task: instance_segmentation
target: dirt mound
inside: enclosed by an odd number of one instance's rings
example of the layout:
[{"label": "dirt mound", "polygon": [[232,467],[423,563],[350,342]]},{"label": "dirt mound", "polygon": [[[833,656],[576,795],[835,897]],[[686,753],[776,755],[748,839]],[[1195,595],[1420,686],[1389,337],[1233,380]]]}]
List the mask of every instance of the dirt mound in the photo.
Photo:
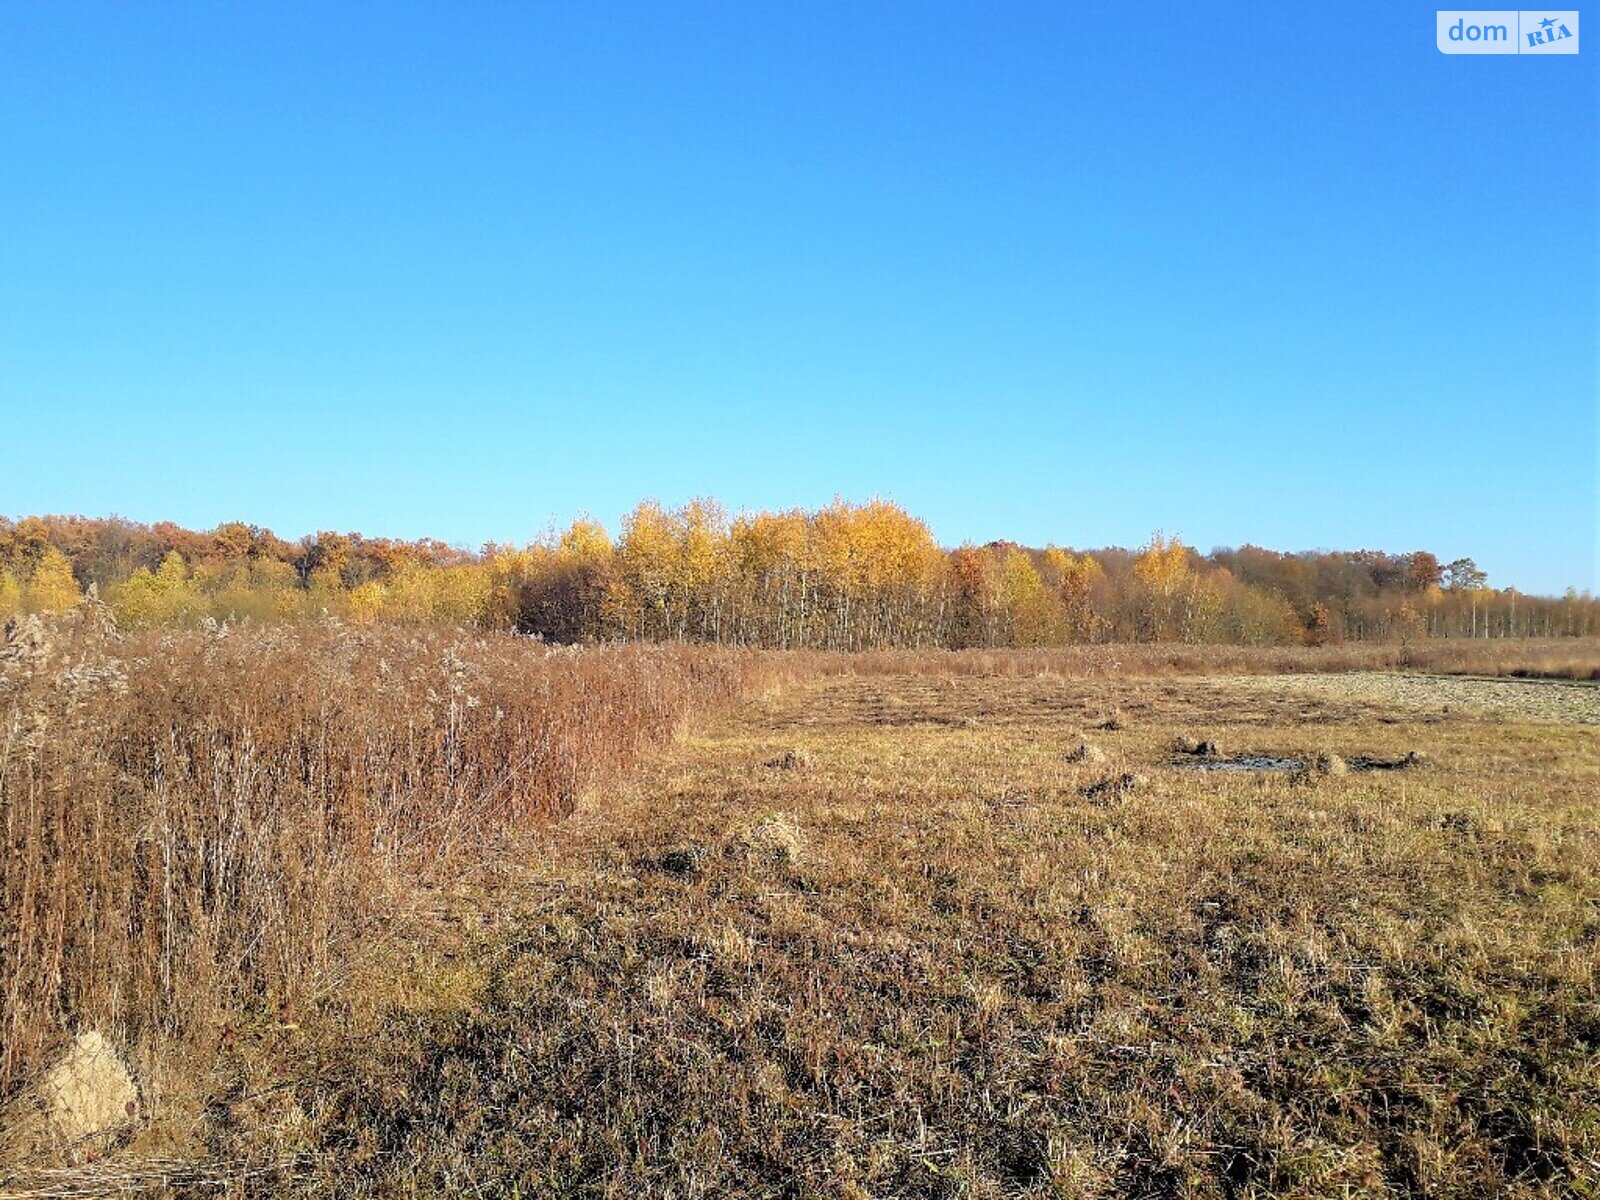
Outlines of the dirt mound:
[{"label": "dirt mound", "polygon": [[794,748],[785,751],[781,754],[764,762],[765,766],[772,769],[787,770],[806,769],[813,765],[813,757],[809,752],[801,748]]},{"label": "dirt mound", "polygon": [[1385,758],[1369,756],[1356,756],[1347,761],[1349,769],[1356,771],[1388,771],[1412,769],[1425,765],[1428,761],[1427,756],[1416,750],[1411,750],[1401,757],[1395,758]]},{"label": "dirt mound", "polygon": [[1106,779],[1096,783],[1085,789],[1083,794],[1087,799],[1100,803],[1108,803],[1124,795],[1145,785],[1148,781],[1145,776],[1133,773],[1126,773],[1118,777]]},{"label": "dirt mound", "polygon": [[1320,751],[1311,757],[1308,764],[1309,771],[1317,776],[1332,777],[1344,776],[1349,773],[1349,764],[1339,755],[1329,751]]},{"label": "dirt mound", "polygon": [[698,845],[689,845],[671,849],[652,861],[648,865],[661,872],[679,878],[689,878],[699,874],[702,869],[705,857],[704,848]]}]

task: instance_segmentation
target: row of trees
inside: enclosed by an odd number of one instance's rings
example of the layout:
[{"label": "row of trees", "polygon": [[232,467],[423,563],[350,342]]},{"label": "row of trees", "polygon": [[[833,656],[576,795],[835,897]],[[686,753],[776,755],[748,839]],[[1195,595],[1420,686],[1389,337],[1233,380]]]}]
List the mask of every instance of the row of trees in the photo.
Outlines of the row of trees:
[{"label": "row of trees", "polygon": [[177,527],[71,517],[0,521],[0,616],[68,607],[92,590],[128,625],[216,618],[280,619],[334,614],[357,622],[442,623],[518,629],[553,641],[690,640],[780,647],[995,646],[1131,640],[1268,644],[1437,637],[1582,636],[1600,633],[1600,602],[1586,593],[1539,599],[1493,588],[1469,558],[1442,564],[1434,555],[1361,552],[1285,554],[1249,547],[1201,553],[1158,533],[1140,550],[1035,550],[1004,542],[944,550],[924,524],[890,502],[836,503],[822,510],[730,515],[713,501],[698,500],[673,510],[643,502],[624,520],[618,539],[589,519],[527,547],[489,546],[474,554],[430,540],[409,542],[324,532],[292,543],[256,527],[233,523],[202,534]]}]

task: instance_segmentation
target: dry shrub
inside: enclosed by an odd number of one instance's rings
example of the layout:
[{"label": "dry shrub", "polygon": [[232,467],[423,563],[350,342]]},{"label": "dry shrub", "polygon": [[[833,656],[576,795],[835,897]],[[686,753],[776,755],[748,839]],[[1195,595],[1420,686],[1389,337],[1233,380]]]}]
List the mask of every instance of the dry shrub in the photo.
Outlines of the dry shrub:
[{"label": "dry shrub", "polygon": [[117,1026],[143,1046],[214,1024],[220,1012],[280,1005],[314,993],[337,973],[362,938],[418,884],[449,878],[522,828],[565,813],[585,787],[628,765],[643,749],[668,739],[691,712],[724,705],[777,674],[771,655],[667,645],[553,650],[525,638],[394,629],[355,630],[333,623],[118,634],[98,606],[88,605],[67,616],[14,627],[0,656],[0,826],[6,839],[6,868],[0,880],[0,1097],[11,1093],[74,1028]]}]

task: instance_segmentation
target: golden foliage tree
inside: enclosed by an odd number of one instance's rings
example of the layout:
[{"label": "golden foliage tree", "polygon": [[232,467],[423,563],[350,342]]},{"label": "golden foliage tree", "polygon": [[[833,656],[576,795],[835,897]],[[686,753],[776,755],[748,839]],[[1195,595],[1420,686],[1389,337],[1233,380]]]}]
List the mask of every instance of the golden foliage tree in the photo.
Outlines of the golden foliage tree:
[{"label": "golden foliage tree", "polygon": [[10,570],[0,570],[0,622],[24,611],[24,589]]},{"label": "golden foliage tree", "polygon": [[1142,636],[1149,640],[1159,641],[1181,634],[1183,622],[1183,596],[1191,582],[1188,548],[1177,538],[1169,539],[1158,530],[1134,560],[1131,571],[1139,587],[1139,617]]},{"label": "golden foliage tree", "polygon": [[998,585],[1000,603],[1005,613],[1005,639],[1008,644],[1022,646],[1042,645],[1059,639],[1062,617],[1060,601],[1045,585],[1030,555],[1020,547],[1005,548],[1000,561]]},{"label": "golden foliage tree", "polygon": [[732,587],[731,640],[739,644],[768,645],[791,648],[806,644],[806,632],[814,616],[818,572],[811,551],[810,524],[804,512],[742,514],[733,521],[729,531],[728,564],[735,580]]},{"label": "golden foliage tree", "polygon": [[1063,639],[1072,642],[1092,641],[1104,621],[1094,608],[1094,591],[1105,584],[1105,571],[1088,553],[1075,555],[1069,551],[1052,546],[1046,549],[1044,557],[1049,581],[1055,588],[1061,601]]},{"label": "golden foliage tree", "polygon": [[31,612],[54,612],[69,609],[78,604],[82,597],[82,592],[74,575],[70,562],[62,552],[53,545],[46,545],[40,553],[24,592],[24,607]]},{"label": "golden foliage tree", "polygon": [[371,624],[377,620],[384,607],[385,597],[385,587],[376,581],[370,580],[349,591],[347,602],[350,618],[359,624]]},{"label": "golden foliage tree", "polygon": [[132,626],[150,625],[194,616],[200,608],[200,598],[190,586],[188,569],[181,554],[174,549],[165,555],[156,571],[152,572],[147,568],[139,568],[124,582],[110,590],[107,599],[119,623]]},{"label": "golden foliage tree", "polygon": [[617,550],[620,570],[619,587],[610,597],[610,610],[627,637],[668,639],[678,636],[680,606],[675,592],[677,545],[675,523],[656,501],[644,501],[624,519]]}]

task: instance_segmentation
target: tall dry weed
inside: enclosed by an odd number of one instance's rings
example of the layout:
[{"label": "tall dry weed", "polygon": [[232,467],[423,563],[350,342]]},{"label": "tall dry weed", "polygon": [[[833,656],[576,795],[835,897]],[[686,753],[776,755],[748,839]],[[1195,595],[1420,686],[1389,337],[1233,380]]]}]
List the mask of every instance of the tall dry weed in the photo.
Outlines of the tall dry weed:
[{"label": "tall dry weed", "polygon": [[118,634],[104,609],[91,603],[66,616],[13,621],[0,657],[0,826],[6,838],[0,888],[0,1097],[38,1067],[50,1049],[84,1024],[114,1025],[142,1044],[180,1036],[239,1008],[290,1003],[328,977],[409,890],[483,859],[515,832],[568,810],[583,789],[629,764],[644,749],[668,738],[689,713],[723,705],[772,673],[770,657],[672,645],[552,651],[527,639],[390,628],[357,630],[333,623]]}]

